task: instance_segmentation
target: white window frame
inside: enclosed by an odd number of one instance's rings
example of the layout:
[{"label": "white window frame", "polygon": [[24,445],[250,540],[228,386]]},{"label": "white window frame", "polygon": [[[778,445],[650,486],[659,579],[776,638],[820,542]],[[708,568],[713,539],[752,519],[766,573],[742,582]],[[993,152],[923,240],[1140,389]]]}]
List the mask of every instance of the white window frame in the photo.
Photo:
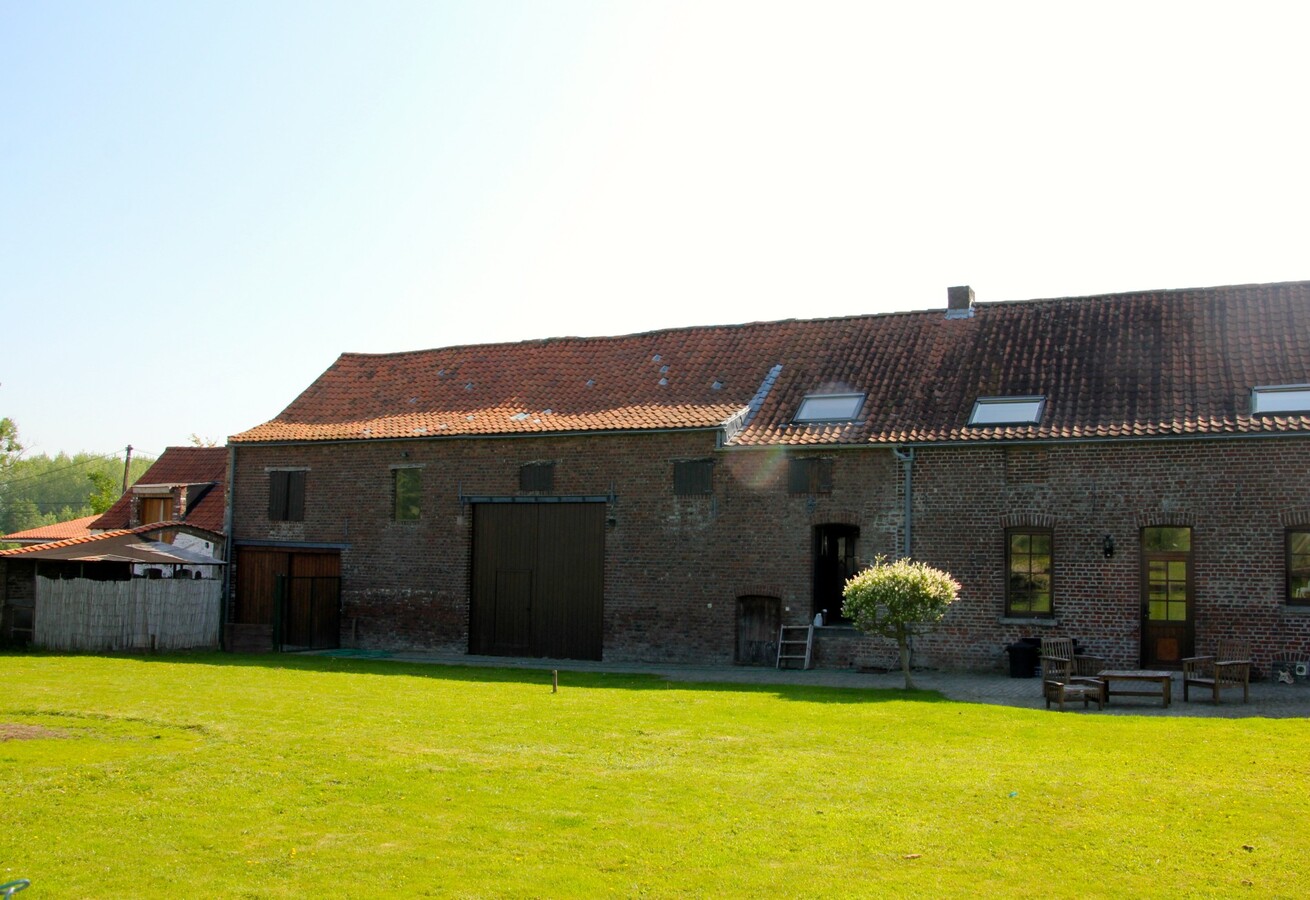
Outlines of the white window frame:
[{"label": "white window frame", "polygon": [[1046,400],[1045,396],[1009,396],[1005,397],[977,397],[968,422],[969,426],[981,427],[995,425],[1037,424],[1044,414]]},{"label": "white window frame", "polygon": [[[800,424],[854,422],[865,403],[866,393],[832,393],[830,394],[809,394],[804,397],[792,421]],[[845,405],[837,406],[838,401],[845,401]]]},{"label": "white window frame", "polygon": [[1310,413],[1310,384],[1296,384],[1292,385],[1260,386],[1251,388],[1251,415],[1270,415]]}]

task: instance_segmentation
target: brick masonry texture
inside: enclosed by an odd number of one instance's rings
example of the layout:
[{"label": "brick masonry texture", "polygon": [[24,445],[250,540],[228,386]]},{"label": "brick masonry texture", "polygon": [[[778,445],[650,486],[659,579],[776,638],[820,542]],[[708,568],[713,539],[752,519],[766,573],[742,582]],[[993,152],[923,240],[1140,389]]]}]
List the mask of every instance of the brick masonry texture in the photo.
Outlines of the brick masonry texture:
[{"label": "brick masonry texture", "polygon": [[[519,490],[519,468],[525,462],[555,461],[554,495],[607,496],[604,577],[603,652],[605,660],[721,664],[733,662],[738,596],[778,596],[788,624],[811,619],[813,528],[826,522],[859,526],[859,560],[897,554],[904,536],[902,466],[887,447],[716,449],[713,431],[236,445],[234,541],[308,542],[342,547],[343,645],[371,649],[468,650],[472,515],[460,496],[529,496]],[[1309,609],[1285,606],[1284,534],[1288,524],[1310,524],[1310,439],[1301,436],[917,447],[913,467],[912,555],[953,573],[964,589],[940,628],[915,642],[915,664],[945,668],[996,669],[1004,663],[1003,647],[1024,635],[1072,636],[1118,666],[1139,663],[1141,590],[1140,529],[1151,524],[1189,524],[1193,529],[1196,652],[1208,652],[1222,635],[1249,638],[1261,669],[1279,652],[1310,656]],[[1046,621],[1004,618],[1004,536],[1007,525],[1052,527],[1055,545],[1055,617]],[[821,630],[815,653],[820,666],[896,666],[895,648],[843,627]],[[308,467],[304,522],[268,522],[268,468]],[[796,496],[787,492],[787,456],[808,453],[833,458],[833,493]],[[422,466],[422,515],[417,522],[392,522],[392,466]],[[715,459],[712,495],[674,496],[673,462],[701,458]],[[1110,560],[1101,551],[1106,533],[1118,548]]]}]

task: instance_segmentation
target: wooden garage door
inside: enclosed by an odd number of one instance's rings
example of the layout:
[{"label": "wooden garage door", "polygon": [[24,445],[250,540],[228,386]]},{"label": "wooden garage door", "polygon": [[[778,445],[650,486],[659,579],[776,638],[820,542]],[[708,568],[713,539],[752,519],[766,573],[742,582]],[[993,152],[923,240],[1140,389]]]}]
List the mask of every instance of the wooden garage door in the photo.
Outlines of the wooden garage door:
[{"label": "wooden garage door", "polygon": [[599,503],[486,504],[474,505],[470,652],[481,654],[600,660],[602,651],[604,531],[605,504]]},{"label": "wooden garage door", "polygon": [[272,642],[278,646],[299,649],[325,649],[339,646],[340,582],[340,557],[337,551],[292,551],[276,549],[244,547],[237,550],[236,593],[231,619],[232,624],[272,626]]}]

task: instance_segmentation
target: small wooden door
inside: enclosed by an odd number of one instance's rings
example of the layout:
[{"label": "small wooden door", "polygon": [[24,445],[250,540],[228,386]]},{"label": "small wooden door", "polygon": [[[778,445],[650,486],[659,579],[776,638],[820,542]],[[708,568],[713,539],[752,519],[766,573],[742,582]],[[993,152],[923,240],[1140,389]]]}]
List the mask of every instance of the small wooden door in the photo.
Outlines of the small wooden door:
[{"label": "small wooden door", "polygon": [[777,644],[781,622],[781,601],[776,596],[741,596],[737,600],[737,638],[735,662],[741,665],[772,666],[777,663]]},{"label": "small wooden door", "polygon": [[1191,547],[1191,529],[1184,527],[1151,527],[1142,529],[1141,546],[1142,569],[1141,632],[1142,637],[1141,664],[1146,669],[1178,668],[1183,658],[1193,655],[1193,571]]}]

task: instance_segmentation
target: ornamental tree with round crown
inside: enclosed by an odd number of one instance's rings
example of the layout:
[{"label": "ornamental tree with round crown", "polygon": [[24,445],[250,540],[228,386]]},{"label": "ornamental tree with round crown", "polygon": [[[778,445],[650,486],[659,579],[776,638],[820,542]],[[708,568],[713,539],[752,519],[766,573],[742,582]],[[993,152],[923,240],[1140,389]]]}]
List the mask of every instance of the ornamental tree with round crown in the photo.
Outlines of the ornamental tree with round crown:
[{"label": "ornamental tree with round crown", "polygon": [[949,573],[907,558],[889,562],[880,555],[871,566],[859,572],[845,583],[842,612],[861,631],[895,640],[898,645],[906,689],[914,689],[910,669],[909,639],[913,635],[924,633],[940,622],[949,607],[957,598],[961,586]]}]

